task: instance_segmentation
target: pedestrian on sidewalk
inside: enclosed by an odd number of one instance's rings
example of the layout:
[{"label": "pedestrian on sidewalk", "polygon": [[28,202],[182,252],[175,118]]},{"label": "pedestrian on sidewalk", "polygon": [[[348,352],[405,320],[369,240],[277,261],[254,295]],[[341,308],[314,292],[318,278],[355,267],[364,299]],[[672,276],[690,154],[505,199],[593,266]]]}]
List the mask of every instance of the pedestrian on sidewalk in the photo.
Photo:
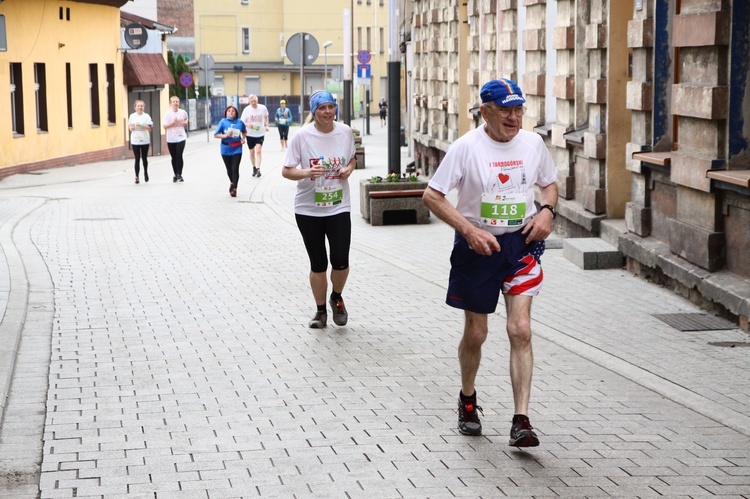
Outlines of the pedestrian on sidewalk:
[{"label": "pedestrian on sidewalk", "polygon": [[220,151],[222,156],[230,182],[229,192],[231,197],[236,197],[239,178],[239,169],[242,157],[242,146],[246,140],[246,126],[238,117],[238,109],[230,104],[225,110],[224,117],[218,124],[214,136],[221,139]]},{"label": "pedestrian on sidewalk", "polygon": [[388,107],[385,98],[381,98],[381,100],[379,104],[378,103],[379,108],[380,126],[382,127],[386,125],[387,111]]},{"label": "pedestrian on sidewalk", "polygon": [[348,179],[356,165],[354,138],[351,128],[345,124],[334,121],[337,114],[337,106],[331,92],[320,90],[310,97],[310,115],[306,123],[293,137],[284,160],[282,174],[285,178],[297,181],[297,191],[295,199],[295,216],[310,262],[309,279],[317,310],[307,325],[311,328],[325,328],[327,323],[327,308],[326,304],[328,259],[325,242],[328,238],[330,254],[332,292],[329,299],[335,324],[340,326],[347,325],[348,315],[342,295],[349,273],[349,256],[351,237],[351,203]]},{"label": "pedestrian on sidewalk", "polygon": [[183,155],[186,143],[187,135],[185,128],[188,123],[188,117],[186,111],[180,108],[180,98],[173,95],[170,99],[170,110],[165,114],[163,126],[166,132],[166,141],[171,158],[171,162],[173,170],[173,182],[183,182],[182,172],[184,164]]},{"label": "pedestrian on sidewalk", "polygon": [[259,104],[257,96],[251,94],[248,98],[250,103],[243,111],[240,119],[246,125],[247,131],[247,143],[250,154],[251,163],[253,168],[253,176],[261,177],[262,149],[265,133],[269,131],[269,114],[265,105]]},{"label": "pedestrian on sidewalk", "polygon": [[292,117],[291,110],[286,107],[286,100],[280,100],[280,107],[276,110],[275,117],[276,123],[280,138],[281,150],[285,151],[287,147],[289,128],[292,121]]},{"label": "pedestrian on sidewalk", "polygon": [[135,112],[130,115],[128,120],[128,124],[130,132],[130,142],[134,155],[135,161],[134,165],[135,175],[135,183],[139,184],[140,165],[141,159],[143,163],[144,178],[145,182],[149,182],[148,167],[148,154],[150,143],[150,133],[154,124],[151,118],[145,111],[145,102],[141,100],[135,100],[134,107]]},{"label": "pedestrian on sidewalk", "polygon": [[[515,411],[510,432],[510,445],[521,447],[537,446],[540,442],[529,421],[528,410],[532,382],[533,360],[531,329],[531,306],[542,285],[543,275],[540,260],[545,248],[545,240],[551,233],[558,193],[556,184],[557,170],[544,142],[537,134],[521,129],[525,98],[516,82],[506,79],[488,81],[481,89],[481,112],[485,124],[469,132],[453,143],[429,183],[422,198],[430,210],[456,230],[446,304],[464,310],[465,318],[463,334],[458,350],[462,386],[458,400],[458,429],[464,435],[481,435],[475,383],[481,357],[481,348],[488,334],[488,314],[495,313],[501,289],[506,309],[506,329],[510,344],[510,376],[513,392]],[[455,188],[459,192],[455,207],[444,197]],[[539,186],[541,209],[535,207],[535,186]]]}]

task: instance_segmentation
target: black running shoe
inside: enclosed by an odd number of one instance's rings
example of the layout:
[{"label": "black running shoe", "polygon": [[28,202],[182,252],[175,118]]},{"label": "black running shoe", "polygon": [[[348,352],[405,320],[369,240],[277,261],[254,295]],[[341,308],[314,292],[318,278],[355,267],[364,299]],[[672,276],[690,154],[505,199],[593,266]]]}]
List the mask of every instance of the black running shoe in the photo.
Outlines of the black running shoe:
[{"label": "black running shoe", "polygon": [[510,436],[509,445],[519,447],[534,447],[539,445],[539,440],[531,425],[528,417],[524,415],[516,415],[510,431]]},{"label": "black running shoe", "polygon": [[347,324],[348,320],[348,315],[343,299],[335,300],[330,298],[329,302],[332,308],[333,318],[334,323],[339,326],[343,326]]},{"label": "black running shoe", "polygon": [[311,328],[325,328],[327,323],[327,313],[325,312],[317,311],[313,318],[309,321],[308,326]]},{"label": "black running shoe", "polygon": [[476,391],[474,396],[464,400],[459,395],[458,404],[458,426],[459,432],[465,435],[476,436],[481,435],[482,429],[481,423],[477,411],[481,412],[483,416],[482,408],[476,404]]},{"label": "black running shoe", "polygon": [[258,168],[254,166],[253,167],[253,171],[252,175],[253,177],[257,176],[258,172]]}]

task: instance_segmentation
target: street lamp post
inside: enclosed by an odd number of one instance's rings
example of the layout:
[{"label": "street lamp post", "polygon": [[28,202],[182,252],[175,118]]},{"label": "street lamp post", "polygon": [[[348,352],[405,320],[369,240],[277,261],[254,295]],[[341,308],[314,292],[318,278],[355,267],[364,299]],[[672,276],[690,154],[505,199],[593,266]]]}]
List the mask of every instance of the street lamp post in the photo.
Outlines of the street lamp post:
[{"label": "street lamp post", "polygon": [[327,51],[328,47],[332,45],[333,41],[327,41],[323,44],[324,52],[324,84],[323,86],[326,91],[327,89],[328,70],[327,67]]},{"label": "street lamp post", "polygon": [[240,74],[243,70],[243,66],[239,65],[235,65],[233,68],[236,73],[236,77],[237,81],[236,83],[237,87],[237,100],[236,104],[239,109],[239,92]]}]

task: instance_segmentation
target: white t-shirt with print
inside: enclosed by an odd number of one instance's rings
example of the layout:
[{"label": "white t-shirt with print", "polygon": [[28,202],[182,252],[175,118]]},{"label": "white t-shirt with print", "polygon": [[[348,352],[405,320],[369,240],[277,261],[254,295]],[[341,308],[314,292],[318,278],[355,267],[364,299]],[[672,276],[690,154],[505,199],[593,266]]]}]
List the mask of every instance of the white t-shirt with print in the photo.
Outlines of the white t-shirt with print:
[{"label": "white t-shirt with print", "polygon": [[[509,142],[499,142],[489,138],[484,125],[467,133],[453,143],[430,181],[429,186],[444,194],[448,194],[454,188],[458,190],[457,211],[472,223],[496,235],[515,231],[524,226],[536,212],[534,185],[544,187],[556,181],[558,173],[552,158],[541,137],[535,133],[522,130]],[[491,226],[482,215],[483,194],[516,196],[525,200],[525,215],[522,221],[512,226]]]},{"label": "white t-shirt with print", "polygon": [[267,107],[258,103],[256,108],[254,108],[250,105],[244,108],[240,118],[245,124],[247,129],[247,136],[252,137],[261,137],[265,135],[265,130],[267,119],[269,115]]},{"label": "white t-shirt with print", "polygon": [[139,114],[135,112],[129,116],[128,123],[135,125],[135,129],[131,131],[130,140],[131,145],[143,145],[150,144],[150,132],[144,127],[149,126],[153,126],[153,122],[150,116],[146,113]]},{"label": "white t-shirt with print", "polygon": [[321,161],[330,168],[325,176],[325,180],[321,180],[320,187],[334,190],[341,188],[341,201],[334,204],[329,204],[324,206],[316,205],[316,187],[319,183],[309,177],[297,181],[297,191],[295,199],[295,213],[310,216],[327,216],[351,211],[351,201],[348,180],[341,179],[339,175],[340,169],[346,166],[355,155],[355,147],[353,135],[350,127],[342,123],[335,122],[333,131],[329,133],[323,133],[317,130],[313,124],[304,125],[293,137],[288,148],[284,161],[284,167],[305,169]]},{"label": "white t-shirt with print", "polygon": [[[167,143],[176,143],[184,141],[187,139],[186,131],[184,126],[173,126],[166,129],[166,139]],[[164,120],[164,124],[169,124],[174,122],[177,120],[187,120],[188,116],[185,110],[181,109],[174,111],[170,109],[165,115]]]}]

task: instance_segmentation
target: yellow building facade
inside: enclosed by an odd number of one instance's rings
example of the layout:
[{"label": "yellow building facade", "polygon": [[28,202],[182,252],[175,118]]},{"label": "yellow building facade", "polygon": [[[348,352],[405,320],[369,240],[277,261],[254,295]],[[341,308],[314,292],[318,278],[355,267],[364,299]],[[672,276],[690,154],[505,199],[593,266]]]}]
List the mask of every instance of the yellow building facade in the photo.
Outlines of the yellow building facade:
[{"label": "yellow building facade", "polygon": [[122,83],[122,54],[118,51],[120,43],[120,7],[127,0],[107,0],[80,2],[40,0],[7,0],[0,3],[0,15],[5,18],[7,50],[0,53],[0,87],[10,92],[0,103],[0,177],[17,172],[122,156],[124,152],[124,122],[127,103]]},{"label": "yellow building facade", "polygon": [[[289,96],[298,102],[300,94],[309,95],[311,91],[325,87],[336,94],[343,86],[342,67],[346,59],[352,61],[355,111],[359,111],[365,88],[370,88],[371,112],[376,114],[379,99],[386,96],[386,84],[388,44],[388,8],[385,0],[332,0],[324,2],[311,2],[307,0],[237,0],[222,2],[211,0],[194,0],[195,58],[208,54],[213,58],[215,78],[211,90],[212,95],[243,96],[254,94],[261,96]],[[308,33],[314,37],[319,47],[317,59],[311,64],[304,66],[304,89],[301,89],[300,67],[288,58],[286,52],[288,42],[296,33]],[[356,56],[360,50],[370,50],[371,57],[367,79],[357,79],[358,62]],[[349,9],[351,20],[351,53],[344,54],[344,9]]]}]

